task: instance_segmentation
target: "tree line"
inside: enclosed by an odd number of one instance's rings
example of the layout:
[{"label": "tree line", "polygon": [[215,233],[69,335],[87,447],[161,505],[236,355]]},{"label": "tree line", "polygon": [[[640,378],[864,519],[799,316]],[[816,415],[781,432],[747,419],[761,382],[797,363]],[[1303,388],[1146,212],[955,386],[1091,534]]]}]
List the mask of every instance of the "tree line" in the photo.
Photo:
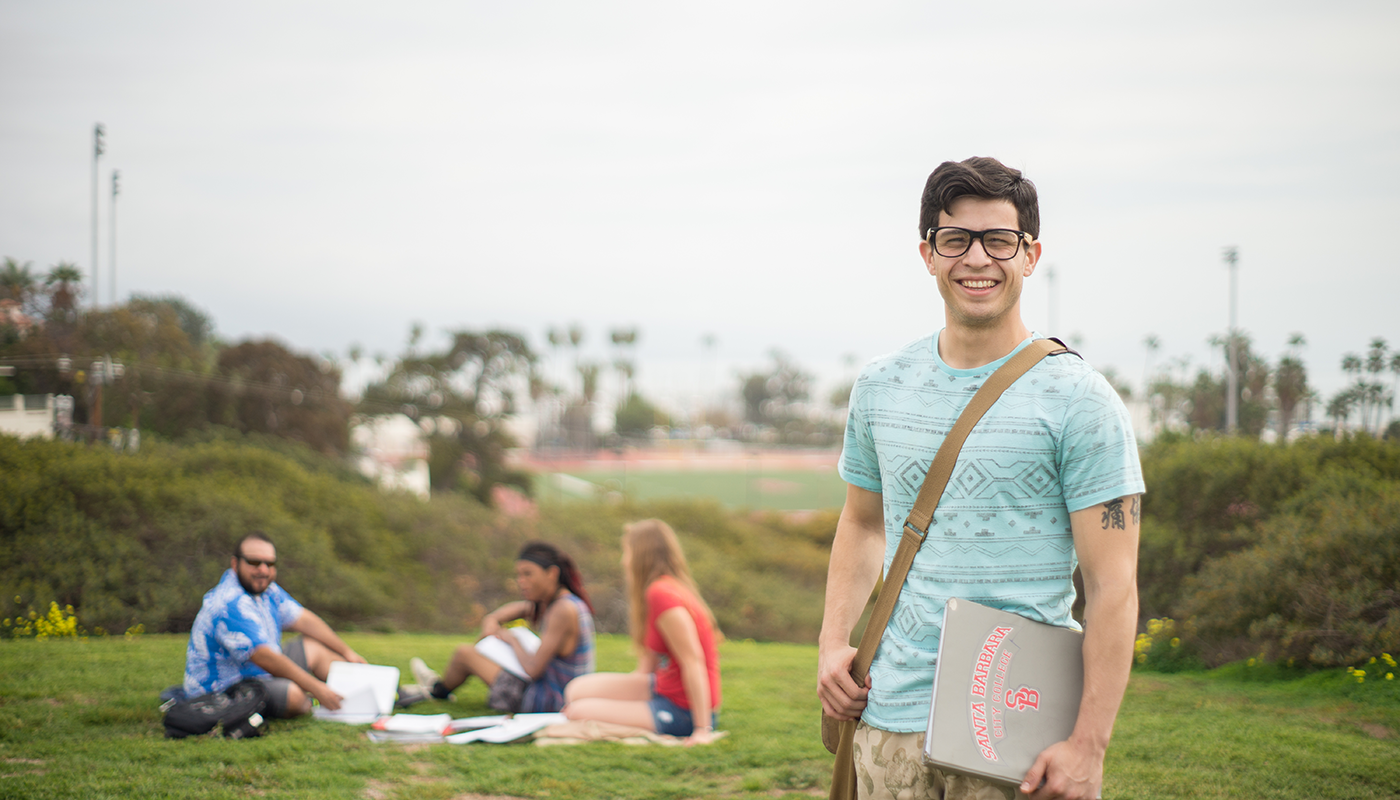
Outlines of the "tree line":
[{"label": "tree line", "polygon": [[[1290,335],[1286,352],[1273,364],[1256,351],[1248,334],[1238,330],[1233,334],[1211,338],[1210,345],[1224,356],[1225,368],[1218,371],[1201,367],[1191,376],[1187,359],[1179,358],[1153,365],[1161,341],[1153,334],[1143,340],[1147,353],[1146,396],[1154,429],[1167,431],[1228,432],[1227,412],[1231,347],[1235,351],[1234,368],[1238,389],[1237,434],[1258,438],[1268,432],[1270,436],[1285,439],[1303,433],[1325,430],[1335,435],[1354,430],[1380,437],[1400,437],[1400,421],[1389,414],[1400,387],[1400,352],[1393,352],[1384,337],[1372,337],[1364,354],[1347,353],[1339,364],[1353,382],[1325,400],[1310,383],[1302,353],[1307,341],[1300,332]],[[1131,392],[1110,369],[1110,379],[1124,396],[1131,396]],[[1327,424],[1315,426],[1311,423],[1320,409]]]}]

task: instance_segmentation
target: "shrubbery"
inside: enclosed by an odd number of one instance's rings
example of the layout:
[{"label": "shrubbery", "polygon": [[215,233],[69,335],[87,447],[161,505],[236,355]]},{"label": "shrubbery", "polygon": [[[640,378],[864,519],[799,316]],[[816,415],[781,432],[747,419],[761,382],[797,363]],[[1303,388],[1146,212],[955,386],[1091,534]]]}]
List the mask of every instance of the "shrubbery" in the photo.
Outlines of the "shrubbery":
[{"label": "shrubbery", "polygon": [[0,440],[0,617],[22,617],[29,604],[57,603],[73,607],[86,628],[122,631],[140,623],[151,632],[188,630],[206,592],[227,568],[234,543],[251,529],[263,529],[279,546],[279,583],[336,626],[389,630],[464,631],[475,626],[481,614],[516,596],[512,562],[523,541],[538,537],[554,542],[578,559],[605,631],[621,631],[627,625],[618,544],[624,522],[654,515],[669,520],[682,537],[697,578],[727,636],[812,642],[820,625],[827,550],[818,531],[835,526],[834,511],[825,522],[788,523],[777,517],[739,515],[707,502],[545,505],[534,518],[507,518],[455,492],[436,495],[426,503],[408,495],[384,493],[313,452],[232,435],[182,446],[157,444],[134,455],[61,442]]},{"label": "shrubbery", "polygon": [[[136,455],[60,442],[0,440],[0,618],[24,619],[31,607],[70,606],[87,630],[187,631],[203,596],[227,566],[234,542],[249,529],[263,529],[279,544],[280,583],[336,626],[388,630],[467,631],[491,608],[516,596],[511,564],[522,542],[537,537],[556,543],[576,558],[586,578],[602,631],[623,631],[627,620],[617,541],[624,522],[654,516],[669,520],[681,536],[698,582],[729,637],[813,642],[820,627],[825,575],[837,510],[796,518],[775,514],[730,512],[714,502],[681,500],[640,503],[567,502],[541,505],[536,516],[509,518],[454,492],[428,500],[382,492],[338,464],[297,445],[235,435],[214,435],[183,445],[155,444]],[[1400,653],[1400,443],[1357,437],[1338,440],[1315,438],[1280,447],[1241,439],[1163,439],[1142,451],[1147,484],[1139,575],[1143,616],[1157,622],[1138,643],[1143,667],[1173,669],[1260,656],[1304,666],[1360,665],[1385,653]]]},{"label": "shrubbery", "polygon": [[1338,440],[1309,438],[1287,446],[1269,445],[1245,439],[1167,440],[1144,449],[1143,464],[1147,484],[1139,578],[1144,615],[1185,620],[1193,627],[1188,642],[1212,665],[1255,655],[1324,667],[1355,664],[1400,645],[1400,446],[1362,436]]}]

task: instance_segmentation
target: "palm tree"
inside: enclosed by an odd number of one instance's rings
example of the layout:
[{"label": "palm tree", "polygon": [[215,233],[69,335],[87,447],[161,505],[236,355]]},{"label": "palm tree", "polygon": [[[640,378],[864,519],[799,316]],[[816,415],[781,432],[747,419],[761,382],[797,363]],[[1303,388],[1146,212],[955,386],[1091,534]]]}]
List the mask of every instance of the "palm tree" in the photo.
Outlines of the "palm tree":
[{"label": "palm tree", "polygon": [[[1343,356],[1341,363],[1342,370],[1353,378],[1353,383],[1349,390],[1352,404],[1360,404],[1361,416],[1363,420],[1363,429],[1365,426],[1364,421],[1368,415],[1365,405],[1364,393],[1361,389],[1363,382],[1361,377],[1364,367],[1364,363],[1359,355],[1348,353]],[[1347,413],[1350,413],[1350,406]]]},{"label": "palm tree", "polygon": [[631,381],[635,374],[635,350],[628,351],[628,348],[634,348],[638,338],[638,332],[636,328],[629,329],[616,329],[611,331],[610,338],[617,352],[614,362],[614,368],[618,371],[621,385],[619,403],[625,402],[632,392]]},{"label": "palm tree", "polygon": [[1366,372],[1374,377],[1370,385],[1371,407],[1374,412],[1374,432],[1378,437],[1383,430],[1382,424],[1382,409],[1391,406],[1393,402],[1393,396],[1386,392],[1380,380],[1381,373],[1386,370],[1389,351],[1388,343],[1381,337],[1375,337],[1370,341],[1365,366]]},{"label": "palm tree", "polygon": [[1279,410],[1279,423],[1278,432],[1280,443],[1286,442],[1297,406],[1308,394],[1306,370],[1301,359],[1291,355],[1285,355],[1279,362],[1274,378],[1275,393],[1277,398]]},{"label": "palm tree", "polygon": [[1160,348],[1160,338],[1155,334],[1148,334],[1144,339],[1143,343],[1146,351],[1146,357],[1144,369],[1144,396],[1148,397],[1151,383],[1151,368],[1155,355]]},{"label": "palm tree", "polygon": [[18,302],[23,309],[38,282],[38,278],[30,269],[32,262],[25,262],[21,263],[12,257],[5,257],[3,268],[0,268],[0,290],[6,298]]},{"label": "palm tree", "polygon": [[1357,397],[1354,389],[1347,389],[1334,396],[1327,406],[1326,413],[1334,422],[1334,436],[1339,439],[1342,437],[1345,424],[1355,405]]},{"label": "palm tree", "polygon": [[52,266],[43,283],[50,288],[50,313],[55,318],[71,322],[76,312],[78,290],[77,286],[82,282],[82,272],[73,262],[63,261]]},{"label": "palm tree", "polygon": [[[580,361],[580,352],[581,344],[584,338],[584,331],[581,325],[577,323],[572,323],[567,331],[568,341],[574,350],[575,358],[575,370],[582,374],[582,365]],[[581,394],[587,395],[588,391],[586,386],[581,385]]]},{"label": "palm tree", "polygon": [[[1392,389],[1391,394],[1392,398],[1400,397],[1400,352],[1393,354],[1389,362],[1388,367],[1393,376]],[[1395,418],[1392,413],[1392,420]]]}]

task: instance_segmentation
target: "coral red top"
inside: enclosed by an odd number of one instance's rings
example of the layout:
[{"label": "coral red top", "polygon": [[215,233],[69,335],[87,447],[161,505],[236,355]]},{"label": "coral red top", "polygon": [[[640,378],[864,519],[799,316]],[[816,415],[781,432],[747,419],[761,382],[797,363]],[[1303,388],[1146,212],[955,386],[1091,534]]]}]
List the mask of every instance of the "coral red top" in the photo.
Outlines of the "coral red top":
[{"label": "coral red top", "polygon": [[721,702],[720,677],[714,631],[703,605],[689,590],[670,576],[662,576],[648,586],[645,593],[647,608],[646,630],[643,644],[660,656],[656,672],[655,692],[682,708],[690,709],[690,704],[685,692],[680,669],[655,623],[662,613],[676,607],[682,607],[688,612],[694,622],[703,654],[708,677],[712,710],[719,709]]}]

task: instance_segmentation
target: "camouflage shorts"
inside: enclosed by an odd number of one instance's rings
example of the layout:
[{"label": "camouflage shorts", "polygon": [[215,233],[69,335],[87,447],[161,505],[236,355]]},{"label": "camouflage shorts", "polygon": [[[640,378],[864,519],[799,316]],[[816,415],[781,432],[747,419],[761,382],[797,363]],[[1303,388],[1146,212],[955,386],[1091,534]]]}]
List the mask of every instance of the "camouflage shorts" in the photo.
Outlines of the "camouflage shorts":
[{"label": "camouflage shorts", "polygon": [[853,744],[857,787],[859,800],[1021,800],[1026,797],[1018,791],[998,786],[977,778],[946,773],[924,764],[922,757],[925,733],[897,733],[880,730],[860,721],[855,731]]}]

